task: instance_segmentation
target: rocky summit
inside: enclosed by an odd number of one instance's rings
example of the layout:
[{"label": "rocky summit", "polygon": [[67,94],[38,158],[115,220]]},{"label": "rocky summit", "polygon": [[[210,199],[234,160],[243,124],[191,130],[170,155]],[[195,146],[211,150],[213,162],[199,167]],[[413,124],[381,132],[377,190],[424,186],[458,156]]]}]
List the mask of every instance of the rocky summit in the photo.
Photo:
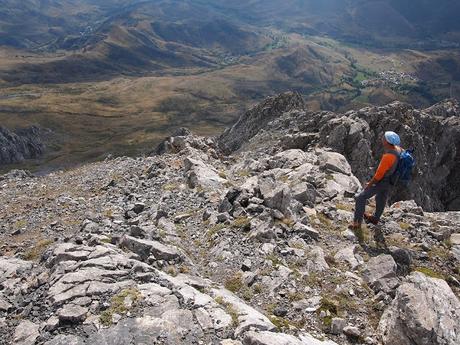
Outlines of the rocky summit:
[{"label": "rocky summit", "polygon": [[[197,137],[184,128],[166,140],[149,157],[112,159],[38,177],[17,170],[0,177],[0,344],[29,345],[151,344],[276,345],[460,345],[460,172],[460,131],[459,104],[451,99],[421,111],[401,102],[344,113],[308,112],[299,94],[287,93],[269,99],[245,113],[235,125],[216,138]],[[354,206],[354,197],[379,160],[381,133],[388,128],[400,133],[405,146],[416,148],[417,172],[409,188],[394,191],[391,206],[386,209],[381,226],[368,225],[356,233],[347,229]]]}]

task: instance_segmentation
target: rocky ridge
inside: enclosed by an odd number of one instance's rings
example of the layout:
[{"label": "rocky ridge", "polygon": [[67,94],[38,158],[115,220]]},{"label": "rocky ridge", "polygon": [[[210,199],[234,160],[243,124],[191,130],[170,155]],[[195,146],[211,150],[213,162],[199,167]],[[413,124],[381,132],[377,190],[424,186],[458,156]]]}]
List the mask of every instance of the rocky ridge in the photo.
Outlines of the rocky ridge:
[{"label": "rocky ridge", "polygon": [[13,132],[1,126],[0,127],[0,165],[22,162],[26,159],[37,158],[43,154],[45,149],[42,137],[42,130],[35,126],[23,129]]},{"label": "rocky ridge", "polygon": [[[371,147],[373,141],[368,120],[387,112],[388,118],[417,113],[406,105],[394,104],[381,108],[370,108],[338,117],[328,113],[306,113],[297,94],[285,94],[268,100],[256,109],[263,109],[268,121],[253,120],[254,109],[219,139],[197,137],[186,130],[181,130],[162,144],[156,156],[141,158],[118,158],[40,177],[17,172],[2,177],[0,197],[0,318],[1,344],[169,344],[320,345],[379,344],[386,345],[459,344],[460,338],[459,313],[460,214],[456,212],[428,213],[414,201],[400,201],[388,208],[381,226],[369,226],[356,234],[345,228],[352,216],[353,197],[360,187],[357,161],[373,164],[374,155],[360,157],[351,143],[362,142],[356,148]],[[415,120],[439,125],[439,133],[456,135],[457,105],[449,101],[415,116]],[[352,149],[333,147],[340,137],[339,132]],[[244,139],[228,145],[232,131]],[[227,152],[240,148],[235,154],[223,155],[220,148],[227,142]],[[425,142],[430,138],[416,132],[412,125],[413,135]],[[456,164],[447,159],[444,163],[447,171]]]}]

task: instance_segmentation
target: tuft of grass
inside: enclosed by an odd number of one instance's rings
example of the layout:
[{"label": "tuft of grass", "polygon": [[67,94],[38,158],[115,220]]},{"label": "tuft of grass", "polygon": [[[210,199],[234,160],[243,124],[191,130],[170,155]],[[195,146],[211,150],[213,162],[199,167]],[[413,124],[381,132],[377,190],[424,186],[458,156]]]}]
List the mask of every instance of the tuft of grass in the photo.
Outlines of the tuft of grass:
[{"label": "tuft of grass", "polygon": [[47,240],[42,240],[27,250],[24,254],[24,260],[31,261],[35,261],[39,259],[48,248],[54,241],[49,239]]},{"label": "tuft of grass", "polygon": [[353,206],[349,204],[339,203],[338,203],[334,206],[336,206],[336,209],[350,212],[353,211]]},{"label": "tuft of grass", "polygon": [[368,228],[364,225],[363,225],[358,229],[354,229],[353,231],[360,243],[365,243],[369,242],[370,234]]},{"label": "tuft of grass", "polygon": [[326,175],[326,180],[333,181],[335,180],[333,175],[329,174]]},{"label": "tuft of grass", "polygon": [[270,320],[275,326],[279,331],[287,330],[290,328],[290,324],[288,320],[282,317],[270,316],[269,318]]},{"label": "tuft of grass", "polygon": [[99,318],[102,325],[106,326],[110,326],[112,324],[113,314],[124,314],[128,312],[128,308],[124,302],[129,298],[131,299],[133,305],[137,304],[140,300],[142,296],[138,290],[134,288],[130,288],[123,290],[111,298],[111,306],[100,314],[100,318]]},{"label": "tuft of grass", "polygon": [[26,227],[27,225],[27,221],[25,220],[20,220],[16,221],[13,225],[13,227],[16,229],[21,229]]},{"label": "tuft of grass", "polygon": [[223,229],[225,229],[227,226],[225,224],[221,223],[219,224],[217,224],[210,228],[207,233],[206,236],[210,239],[216,234]]},{"label": "tuft of grass", "polygon": [[253,285],[253,288],[254,294],[258,294],[262,293],[263,289],[262,285],[258,283],[257,283]]},{"label": "tuft of grass", "polygon": [[175,277],[179,274],[178,273],[177,269],[173,266],[168,266],[166,269],[166,273],[170,275],[171,276]]},{"label": "tuft of grass", "polygon": [[236,174],[237,176],[242,177],[249,177],[250,175],[250,171],[248,170],[239,170]]},{"label": "tuft of grass", "polygon": [[295,225],[295,221],[291,218],[284,218],[279,221],[280,223],[285,225],[291,228]]},{"label": "tuft of grass", "polygon": [[447,248],[440,246],[436,246],[432,247],[429,253],[429,255],[430,259],[435,260],[435,259],[448,260],[452,255],[448,248]]},{"label": "tuft of grass", "polygon": [[431,269],[426,267],[418,267],[413,270],[422,273],[429,277],[433,278],[442,279],[444,280],[445,278],[442,274]]},{"label": "tuft of grass", "polygon": [[254,296],[254,295],[253,291],[249,288],[244,286],[240,292],[243,299],[247,301],[251,301]]},{"label": "tuft of grass", "polygon": [[242,229],[246,230],[250,228],[250,220],[248,217],[242,216],[237,218],[236,218],[232,224],[232,227],[235,228]]},{"label": "tuft of grass", "polygon": [[236,310],[230,303],[226,303],[222,297],[221,296],[217,296],[215,299],[216,302],[224,307],[226,311],[230,316],[232,320],[232,325],[233,327],[237,327],[239,324],[238,316],[239,316],[237,311]]},{"label": "tuft of grass", "polygon": [[174,183],[168,183],[170,184],[165,184],[162,189],[165,191],[173,191],[178,189],[178,184]]},{"label": "tuft of grass", "polygon": [[243,286],[242,277],[241,273],[239,271],[232,276],[227,279],[224,284],[225,287],[229,290],[235,293],[241,290]]},{"label": "tuft of grass", "polygon": [[411,228],[411,224],[404,222],[400,222],[398,223],[401,229],[403,230],[407,230]]},{"label": "tuft of grass", "polygon": [[227,175],[223,170],[219,170],[221,171],[218,171],[218,176],[224,179],[227,179]]},{"label": "tuft of grass", "polygon": [[307,275],[309,276],[305,276],[304,279],[305,284],[310,287],[319,286],[320,284],[320,278],[316,272],[312,272]]},{"label": "tuft of grass", "polygon": [[305,296],[302,292],[298,291],[294,292],[289,292],[287,298],[288,296],[289,301],[293,302],[295,301],[299,301],[305,298]]},{"label": "tuft of grass", "polygon": [[271,261],[274,268],[277,269],[282,263],[281,259],[276,255],[272,253],[273,254],[268,254],[266,258]]}]

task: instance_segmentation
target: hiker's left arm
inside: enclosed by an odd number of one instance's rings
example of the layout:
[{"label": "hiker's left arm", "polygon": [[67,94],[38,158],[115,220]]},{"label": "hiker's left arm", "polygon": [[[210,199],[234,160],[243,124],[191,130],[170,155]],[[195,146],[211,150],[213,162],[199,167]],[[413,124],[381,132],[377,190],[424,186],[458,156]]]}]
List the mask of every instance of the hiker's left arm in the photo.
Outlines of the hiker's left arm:
[{"label": "hiker's left arm", "polygon": [[385,153],[382,157],[381,161],[373,178],[369,181],[368,186],[369,187],[379,182],[383,179],[385,175],[388,171],[393,166],[395,157],[391,154]]}]

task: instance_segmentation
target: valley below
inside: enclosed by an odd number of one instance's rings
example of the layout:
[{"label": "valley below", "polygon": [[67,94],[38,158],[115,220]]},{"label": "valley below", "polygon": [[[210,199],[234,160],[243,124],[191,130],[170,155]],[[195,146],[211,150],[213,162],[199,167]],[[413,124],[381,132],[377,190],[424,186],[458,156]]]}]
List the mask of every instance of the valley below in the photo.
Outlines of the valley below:
[{"label": "valley below", "polygon": [[[213,66],[166,67],[161,69],[146,69],[141,72],[128,69],[114,75],[100,71],[91,75],[84,69],[85,53],[28,54],[14,49],[2,49],[0,57],[0,125],[13,130],[34,125],[50,130],[52,134],[47,139],[47,153],[40,158],[2,167],[2,171],[17,167],[41,172],[74,166],[86,162],[103,159],[109,155],[140,155],[148,153],[165,137],[181,127],[187,127],[201,135],[216,135],[235,120],[243,111],[265,97],[288,90],[298,91],[302,94],[310,110],[342,110],[355,109],[368,104],[379,105],[395,100],[405,101],[417,106],[428,106],[445,98],[460,96],[460,54],[455,50],[416,51],[412,50],[383,50],[363,48],[323,37],[277,33],[278,46],[266,46],[260,51],[225,59],[223,54]],[[82,62],[80,67],[70,68],[68,64],[57,63],[71,60]],[[34,73],[40,77],[34,82]]]}]

